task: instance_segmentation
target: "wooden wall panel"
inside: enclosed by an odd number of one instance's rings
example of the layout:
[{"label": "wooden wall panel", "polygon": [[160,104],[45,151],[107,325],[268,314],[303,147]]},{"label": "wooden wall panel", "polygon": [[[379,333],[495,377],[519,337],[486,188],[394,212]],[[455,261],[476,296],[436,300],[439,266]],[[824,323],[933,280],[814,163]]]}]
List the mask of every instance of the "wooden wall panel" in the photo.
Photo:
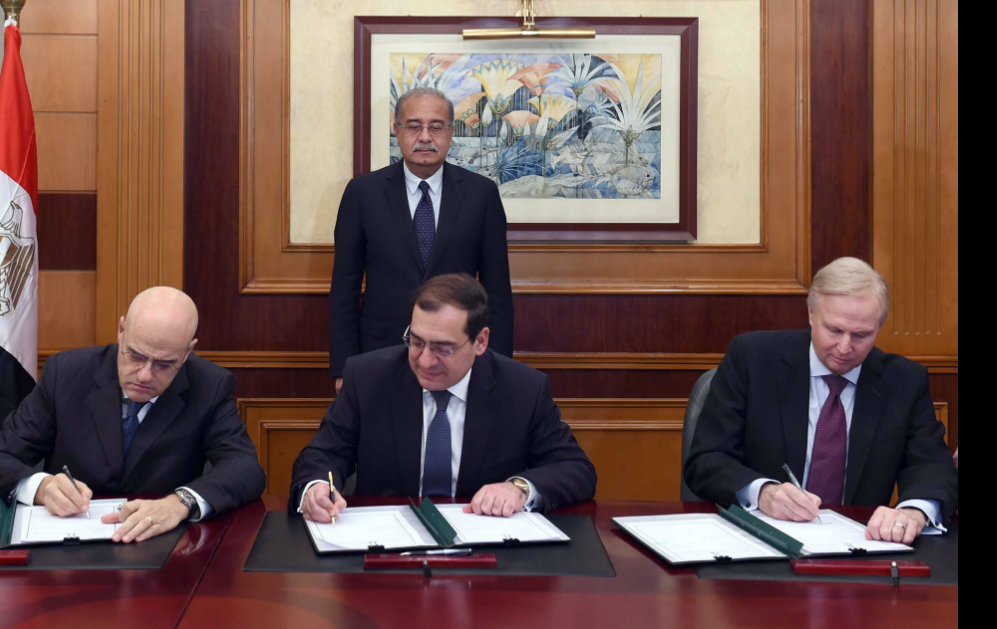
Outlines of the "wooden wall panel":
[{"label": "wooden wall panel", "polygon": [[811,4],[811,30],[812,34],[811,63],[813,92],[811,100],[812,132],[812,191],[813,205],[812,226],[813,272],[839,257],[854,256],[869,261],[871,252],[870,187],[870,105],[869,96],[870,74],[868,61],[870,48],[869,17],[869,0],[813,0]]},{"label": "wooden wall panel", "polygon": [[137,293],[153,285],[183,286],[184,212],[184,3],[165,0],[99,0],[99,63],[98,168],[97,340],[108,343],[115,338],[116,320]]},{"label": "wooden wall panel", "polygon": [[39,277],[39,332],[38,347],[48,351],[89,346],[94,344],[95,290],[95,273],[91,271],[42,271]]},{"label": "wooden wall panel", "polygon": [[96,269],[96,195],[92,193],[59,193],[43,192],[39,194],[38,221],[39,255],[39,270],[88,270],[92,271]]},{"label": "wooden wall panel", "polygon": [[98,27],[97,10],[97,0],[35,0],[27,3],[22,13],[20,27],[24,34],[63,34],[96,35]]},{"label": "wooden wall panel", "polygon": [[88,192],[96,189],[97,169],[97,116],[92,114],[36,113],[35,117],[39,172],[39,189],[47,191],[75,191]]},{"label": "wooden wall panel", "polygon": [[23,39],[22,56],[30,96],[34,111],[92,113],[97,111],[97,36],[25,35]]},{"label": "wooden wall panel", "polygon": [[873,15],[874,40],[874,165],[873,212],[875,265],[889,282],[893,298],[892,313],[880,342],[889,350],[907,354],[958,355],[958,104],[958,0],[875,0]]}]

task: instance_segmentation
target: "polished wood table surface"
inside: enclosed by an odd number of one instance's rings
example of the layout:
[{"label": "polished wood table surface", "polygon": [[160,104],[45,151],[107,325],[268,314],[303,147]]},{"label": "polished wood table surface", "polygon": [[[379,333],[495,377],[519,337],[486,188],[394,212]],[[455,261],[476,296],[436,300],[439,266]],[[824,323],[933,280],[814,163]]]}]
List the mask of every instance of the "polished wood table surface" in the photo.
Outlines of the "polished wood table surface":
[{"label": "polished wood table surface", "polygon": [[[232,521],[235,514],[227,514],[206,522],[189,525],[162,568],[153,570],[0,570],[0,628],[70,628],[74,629],[132,627],[146,629],[173,628],[177,626],[195,592],[200,580]],[[258,502],[255,509],[263,508]]]},{"label": "polished wood table surface", "polygon": [[[935,629],[958,626],[958,587],[917,585],[908,580],[899,590],[886,585],[843,583],[700,580],[693,569],[672,569],[613,527],[613,516],[695,512],[712,509],[709,505],[629,502],[588,502],[556,513],[591,515],[617,573],[617,578],[437,575],[427,580],[420,574],[330,574],[241,572],[266,510],[283,510],[287,500],[270,497],[236,511],[231,527],[210,564],[179,627],[191,629],[216,626],[259,627],[346,627],[356,629],[387,627],[446,629],[452,627],[757,627],[767,629],[811,627],[928,627]],[[857,520],[870,515],[872,510],[844,510]],[[384,504],[356,499],[351,504]]]}]

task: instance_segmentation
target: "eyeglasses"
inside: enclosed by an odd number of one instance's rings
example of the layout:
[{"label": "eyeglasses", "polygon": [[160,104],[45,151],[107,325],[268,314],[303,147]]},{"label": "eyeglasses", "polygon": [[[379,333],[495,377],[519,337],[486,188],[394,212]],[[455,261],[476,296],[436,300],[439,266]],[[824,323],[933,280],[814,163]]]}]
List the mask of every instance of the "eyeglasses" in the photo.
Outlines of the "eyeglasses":
[{"label": "eyeglasses", "polygon": [[428,125],[424,125],[416,123],[405,125],[397,125],[398,129],[405,131],[412,135],[420,135],[423,129],[427,129],[431,136],[437,136],[450,129],[454,126],[452,125],[445,125],[436,123]]},{"label": "eyeglasses", "polygon": [[470,338],[464,342],[456,346],[430,344],[423,340],[411,335],[409,326],[406,330],[402,337],[403,342],[409,349],[414,350],[420,354],[427,348],[432,354],[441,359],[450,358],[460,349],[471,341]]},{"label": "eyeglasses", "polygon": [[178,360],[155,360],[133,351],[121,348],[121,353],[128,361],[131,366],[137,370],[141,370],[147,365],[151,363],[152,367],[152,371],[158,375],[167,375],[178,370],[182,362]]}]

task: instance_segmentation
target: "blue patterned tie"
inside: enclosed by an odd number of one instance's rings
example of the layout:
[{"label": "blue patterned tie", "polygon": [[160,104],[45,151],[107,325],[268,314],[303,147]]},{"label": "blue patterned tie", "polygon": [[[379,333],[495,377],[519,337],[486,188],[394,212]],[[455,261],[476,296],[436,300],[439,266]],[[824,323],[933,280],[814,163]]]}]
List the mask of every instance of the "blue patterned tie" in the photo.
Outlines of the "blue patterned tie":
[{"label": "blue patterned tie", "polygon": [[446,410],[452,394],[448,391],[435,391],[431,393],[436,402],[436,413],[430,425],[427,437],[423,481],[423,495],[452,497],[451,429]]},{"label": "blue patterned tie", "polygon": [[427,266],[435,244],[435,220],[433,206],[429,193],[429,184],[423,180],[419,185],[422,195],[415,212],[413,220],[417,240],[422,260],[424,266]]},{"label": "blue patterned tie", "polygon": [[129,401],[128,414],[122,421],[122,439],[123,453],[126,455],[139,426],[138,415],[140,411],[146,404],[133,401]]}]

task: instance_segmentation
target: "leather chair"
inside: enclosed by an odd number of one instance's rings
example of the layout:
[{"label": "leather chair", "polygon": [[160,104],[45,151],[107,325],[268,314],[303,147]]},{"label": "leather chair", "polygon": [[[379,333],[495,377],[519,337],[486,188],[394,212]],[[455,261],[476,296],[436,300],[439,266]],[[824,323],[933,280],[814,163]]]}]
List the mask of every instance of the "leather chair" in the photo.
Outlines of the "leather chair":
[{"label": "leather chair", "polygon": [[[718,370],[714,368],[705,372],[699,377],[690,394],[689,401],[684,418],[682,452],[682,469],[684,473],[684,464],[688,456],[701,410],[709,393],[712,380]],[[693,493],[686,483],[683,472],[681,486],[681,501],[703,501]]]}]

